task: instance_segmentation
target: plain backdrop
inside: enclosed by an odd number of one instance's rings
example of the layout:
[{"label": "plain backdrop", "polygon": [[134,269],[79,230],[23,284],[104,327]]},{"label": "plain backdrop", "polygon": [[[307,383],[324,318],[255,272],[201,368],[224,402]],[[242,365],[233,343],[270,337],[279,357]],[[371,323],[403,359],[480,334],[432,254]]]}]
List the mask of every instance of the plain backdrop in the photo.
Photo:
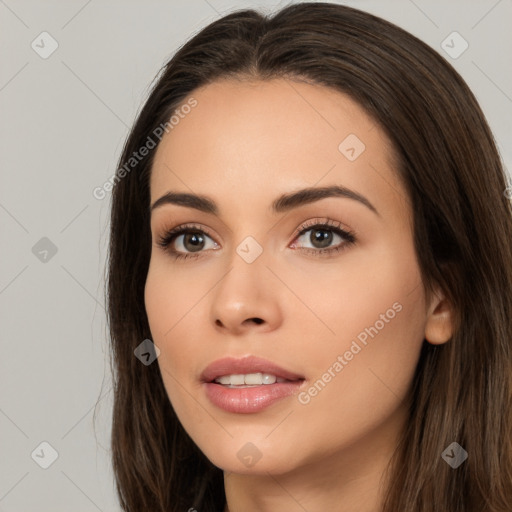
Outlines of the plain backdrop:
[{"label": "plain backdrop", "polygon": [[[288,2],[280,1],[190,0],[175,1],[79,0],[58,1],[0,0],[0,127],[1,161],[0,218],[2,247],[0,273],[1,349],[0,433],[0,512],[62,512],[119,511],[109,457],[109,442],[112,401],[104,297],[104,274],[108,235],[109,193],[100,201],[93,196],[94,188],[102,185],[115,171],[122,145],[155,75],[181,44],[207,24],[233,10],[253,7],[269,13]],[[511,169],[512,74],[510,64],[512,49],[512,0],[447,1],[407,0],[342,2],[388,19],[422,39],[450,61],[474,91],[490,123],[506,166]],[[441,43],[456,30],[452,54],[468,48],[456,57],[447,54]]]}]

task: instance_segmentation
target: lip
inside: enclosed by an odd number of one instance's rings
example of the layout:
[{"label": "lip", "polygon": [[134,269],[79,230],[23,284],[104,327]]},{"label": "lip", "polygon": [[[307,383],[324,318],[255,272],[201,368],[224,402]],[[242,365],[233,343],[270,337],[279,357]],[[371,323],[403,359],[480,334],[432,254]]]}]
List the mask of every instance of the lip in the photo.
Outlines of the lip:
[{"label": "lip", "polygon": [[217,360],[212,363],[205,368],[201,375],[201,380],[208,383],[213,381],[217,378],[225,375],[238,374],[261,373],[268,373],[291,381],[304,379],[304,377],[283,368],[268,360],[253,356],[247,356],[240,359],[228,357]]},{"label": "lip", "polygon": [[[260,412],[276,402],[296,393],[305,381],[304,377],[281,367],[270,361],[253,356],[248,356],[241,359],[232,358],[228,357],[215,361],[206,367],[201,376],[202,385],[208,398],[212,404],[228,412],[243,414]],[[241,388],[230,388],[214,382],[215,379],[224,375],[239,374],[247,374],[250,373],[267,373],[288,380],[284,382]]]}]

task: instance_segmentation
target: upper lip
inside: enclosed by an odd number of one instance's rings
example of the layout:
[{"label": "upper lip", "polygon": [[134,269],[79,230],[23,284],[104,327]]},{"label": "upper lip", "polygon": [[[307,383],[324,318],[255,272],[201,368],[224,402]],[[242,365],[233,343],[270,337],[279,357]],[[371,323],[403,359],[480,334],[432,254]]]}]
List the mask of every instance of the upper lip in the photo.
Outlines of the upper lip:
[{"label": "upper lip", "polygon": [[241,358],[228,357],[217,360],[208,365],[203,371],[200,378],[204,382],[212,382],[217,378],[228,375],[237,374],[262,373],[270,374],[288,380],[295,380],[304,379],[304,377],[283,368],[268,360],[253,356],[248,356]]}]

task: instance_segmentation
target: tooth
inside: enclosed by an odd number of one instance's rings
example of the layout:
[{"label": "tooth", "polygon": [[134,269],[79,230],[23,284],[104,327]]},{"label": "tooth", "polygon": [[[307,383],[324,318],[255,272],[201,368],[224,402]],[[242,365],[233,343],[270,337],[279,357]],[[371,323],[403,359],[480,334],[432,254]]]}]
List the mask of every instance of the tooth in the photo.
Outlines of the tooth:
[{"label": "tooth", "polygon": [[250,373],[252,374],[247,374],[244,376],[244,380],[245,384],[250,385],[260,385],[265,382],[262,379],[262,373]]},{"label": "tooth", "polygon": [[230,384],[233,385],[244,385],[245,381],[245,376],[242,374],[237,374],[235,375],[231,375],[230,378]]},{"label": "tooth", "polygon": [[269,374],[263,374],[262,381],[263,384],[272,384],[276,382],[276,376]]},{"label": "tooth", "polygon": [[223,385],[232,386],[247,386],[270,385],[278,382],[284,382],[287,380],[271,374],[255,373],[248,374],[236,374],[226,375],[216,378],[215,382]]}]

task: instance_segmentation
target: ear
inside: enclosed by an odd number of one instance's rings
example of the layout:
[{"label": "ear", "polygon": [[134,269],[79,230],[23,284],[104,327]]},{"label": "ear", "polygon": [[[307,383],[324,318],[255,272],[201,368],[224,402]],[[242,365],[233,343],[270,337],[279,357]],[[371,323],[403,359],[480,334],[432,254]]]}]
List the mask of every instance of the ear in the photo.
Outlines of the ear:
[{"label": "ear", "polygon": [[430,343],[436,345],[445,343],[450,340],[453,334],[453,308],[446,298],[440,288],[437,288],[431,299],[427,309],[427,314],[425,328],[425,339]]}]

